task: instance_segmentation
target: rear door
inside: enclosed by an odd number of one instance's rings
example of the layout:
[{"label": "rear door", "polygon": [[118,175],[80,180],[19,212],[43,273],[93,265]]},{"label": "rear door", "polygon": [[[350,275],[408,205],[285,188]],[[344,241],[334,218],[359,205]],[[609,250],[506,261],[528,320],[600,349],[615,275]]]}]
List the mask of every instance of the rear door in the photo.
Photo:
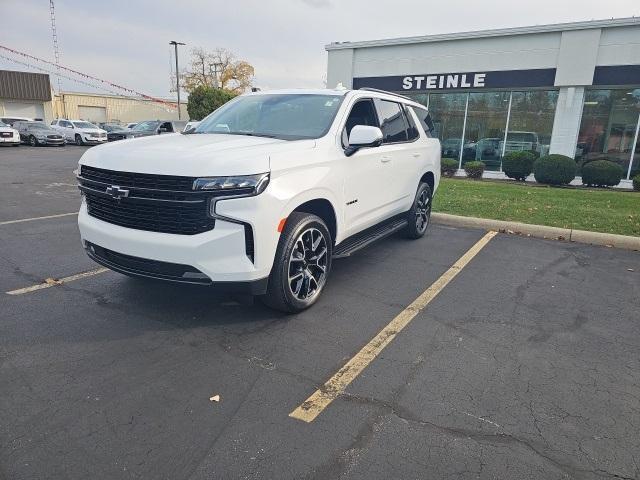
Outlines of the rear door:
[{"label": "rear door", "polygon": [[418,145],[414,143],[417,139],[415,127],[410,131],[403,104],[385,99],[375,99],[374,101],[383,134],[383,144],[380,148],[381,160],[387,169],[384,173],[386,177],[386,187],[384,192],[385,200],[384,212],[386,216],[391,216],[409,209],[415,193],[414,188],[408,186],[417,173],[416,165],[419,160],[420,153]]}]

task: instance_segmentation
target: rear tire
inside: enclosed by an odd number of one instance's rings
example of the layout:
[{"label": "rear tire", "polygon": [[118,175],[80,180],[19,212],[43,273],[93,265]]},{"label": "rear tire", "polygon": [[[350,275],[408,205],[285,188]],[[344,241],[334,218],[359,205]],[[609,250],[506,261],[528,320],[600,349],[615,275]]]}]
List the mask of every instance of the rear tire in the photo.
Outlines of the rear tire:
[{"label": "rear tire", "polygon": [[288,217],[277,248],[274,264],[269,279],[267,293],[259,298],[264,304],[274,309],[289,313],[294,313],[302,311],[308,308],[316,302],[322,291],[330,274],[333,242],[331,235],[324,221],[318,216],[303,212],[294,212]]},{"label": "rear tire", "polygon": [[417,239],[422,237],[426,232],[430,223],[431,208],[432,202],[432,193],[429,184],[420,182],[412,207],[407,214],[408,225],[405,230],[405,237],[412,239]]},{"label": "rear tire", "polygon": [[32,135],[31,135],[28,140],[30,146],[35,147],[36,147],[40,144],[39,143],[36,137]]}]

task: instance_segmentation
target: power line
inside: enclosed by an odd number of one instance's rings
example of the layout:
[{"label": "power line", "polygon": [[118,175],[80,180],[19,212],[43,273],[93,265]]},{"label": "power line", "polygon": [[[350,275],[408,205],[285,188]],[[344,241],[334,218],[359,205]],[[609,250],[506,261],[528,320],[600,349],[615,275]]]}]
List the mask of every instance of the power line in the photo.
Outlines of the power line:
[{"label": "power line", "polygon": [[79,76],[105,84],[109,86],[141,97],[152,102],[162,104],[170,108],[177,109],[177,105],[173,104],[172,102],[163,100],[114,83],[67,67],[62,65],[57,65],[54,63],[21,51],[16,50],[6,46],[0,45],[0,49],[25,58],[53,66],[69,72]]}]

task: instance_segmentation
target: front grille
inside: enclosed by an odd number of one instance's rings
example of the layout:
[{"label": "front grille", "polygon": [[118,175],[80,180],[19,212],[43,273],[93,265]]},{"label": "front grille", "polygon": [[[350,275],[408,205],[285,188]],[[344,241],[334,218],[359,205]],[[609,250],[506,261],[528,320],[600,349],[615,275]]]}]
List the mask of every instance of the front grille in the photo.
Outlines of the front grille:
[{"label": "front grille", "polygon": [[159,261],[127,255],[110,250],[91,243],[87,242],[86,247],[89,254],[93,259],[102,264],[115,270],[128,274],[189,283],[207,284],[211,284],[211,279],[199,270],[189,265],[179,264]]},{"label": "front grille", "polygon": [[47,138],[50,139],[55,140],[59,140],[63,138],[59,135],[48,135]]},{"label": "front grille", "polygon": [[11,132],[0,132],[0,136],[3,137],[12,137],[13,135],[13,133]]},{"label": "front grille", "polygon": [[[106,222],[128,228],[165,233],[192,235],[211,230],[215,225],[215,220],[208,215],[210,193],[191,190],[195,178],[191,177],[170,176],[114,171],[82,166],[79,179],[80,189],[84,192],[89,215]],[[106,193],[107,188],[116,185],[129,191],[127,197],[117,199]]]}]

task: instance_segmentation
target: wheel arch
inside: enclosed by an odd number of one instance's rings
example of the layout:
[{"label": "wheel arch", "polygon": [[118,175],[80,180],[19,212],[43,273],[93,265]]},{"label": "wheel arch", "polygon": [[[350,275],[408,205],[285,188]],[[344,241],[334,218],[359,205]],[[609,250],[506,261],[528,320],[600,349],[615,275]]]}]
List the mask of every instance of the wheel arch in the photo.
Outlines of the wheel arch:
[{"label": "wheel arch", "polygon": [[335,243],[338,230],[338,225],[336,212],[334,206],[328,199],[320,197],[308,200],[293,208],[290,213],[297,212],[303,212],[313,214],[321,218],[326,224],[332,237],[332,241]]},{"label": "wheel arch", "polygon": [[435,188],[435,176],[433,172],[429,171],[428,171],[424,173],[420,179],[420,183],[427,183],[429,186],[433,195]]}]

